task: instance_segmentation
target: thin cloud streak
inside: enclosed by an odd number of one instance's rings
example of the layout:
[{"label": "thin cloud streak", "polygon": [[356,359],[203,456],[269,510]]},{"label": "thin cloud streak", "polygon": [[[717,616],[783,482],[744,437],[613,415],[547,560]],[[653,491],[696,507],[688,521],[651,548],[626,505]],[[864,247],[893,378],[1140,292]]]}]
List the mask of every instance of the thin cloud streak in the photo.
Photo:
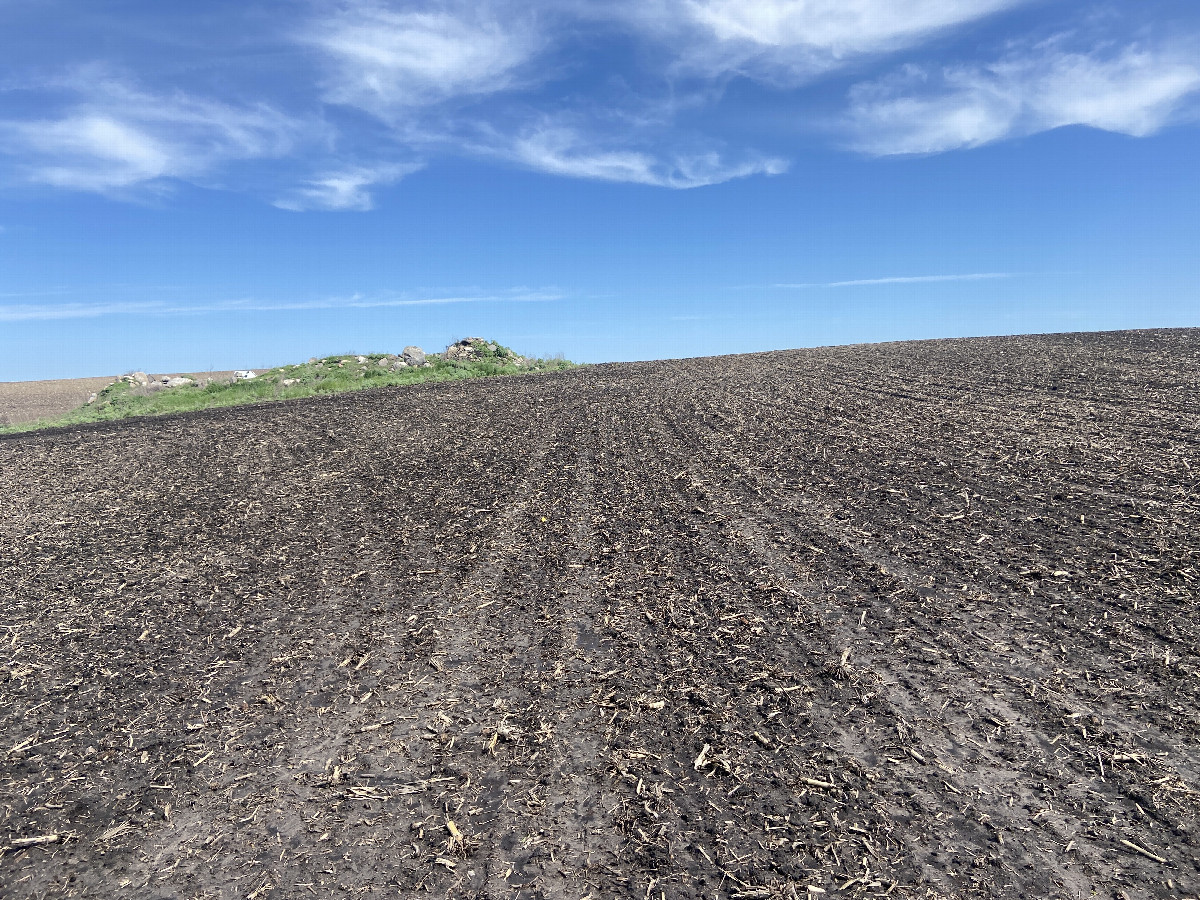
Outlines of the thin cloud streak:
[{"label": "thin cloud streak", "polygon": [[143,315],[162,316],[219,313],[293,311],[431,306],[459,304],[552,302],[565,299],[566,294],[545,291],[487,295],[414,298],[375,298],[356,295],[345,298],[329,298],[320,300],[276,303],[249,301],[228,301],[209,304],[177,305],[143,302],[83,303],[48,306],[29,304],[0,305],[0,322],[45,321],[92,318],[114,315]]},{"label": "thin cloud streak", "polygon": [[506,146],[497,146],[493,152],[501,158],[508,158],[537,171],[585,179],[639,184],[683,190],[706,186],[756,175],[777,175],[787,171],[788,163],[784,159],[757,156],[746,159],[730,161],[715,151],[664,156],[630,149],[600,149],[603,139],[599,136],[585,134],[572,128],[547,124]]},{"label": "thin cloud streak", "polygon": [[338,211],[366,211],[374,208],[374,199],[369,187],[389,184],[423,168],[422,163],[362,166],[332,171],[321,175],[275,201],[274,205],[282,209],[298,212],[316,209]]},{"label": "thin cloud streak", "polygon": [[777,283],[770,287],[787,289],[800,288],[826,288],[924,283],[988,280],[1014,277],[1014,273],[970,273],[966,274],[911,276],[901,276],[867,279],[861,279],[820,283]]}]

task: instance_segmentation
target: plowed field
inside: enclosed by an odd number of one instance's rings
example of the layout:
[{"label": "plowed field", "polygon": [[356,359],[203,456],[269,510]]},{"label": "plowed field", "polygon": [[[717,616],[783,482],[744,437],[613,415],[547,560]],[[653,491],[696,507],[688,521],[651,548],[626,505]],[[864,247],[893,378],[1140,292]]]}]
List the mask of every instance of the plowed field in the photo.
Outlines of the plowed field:
[{"label": "plowed field", "polygon": [[594,367],[554,375],[426,385],[0,439],[0,896],[97,898],[468,897],[491,898],[1200,897],[1200,528],[1200,330],[922,342]]},{"label": "plowed field", "polygon": [[115,381],[116,377],[96,377],[90,378],[17,382],[0,382],[0,426],[21,424],[63,415],[87,403],[90,395],[101,390]]},{"label": "plowed field", "polygon": [[[86,404],[91,395],[102,390],[117,380],[116,376],[42,381],[0,382],[0,426],[25,424],[47,419],[54,419],[67,414]],[[188,376],[205,382],[215,379],[232,379],[233,371],[192,374]],[[182,373],[150,375],[152,380],[175,376]]]}]

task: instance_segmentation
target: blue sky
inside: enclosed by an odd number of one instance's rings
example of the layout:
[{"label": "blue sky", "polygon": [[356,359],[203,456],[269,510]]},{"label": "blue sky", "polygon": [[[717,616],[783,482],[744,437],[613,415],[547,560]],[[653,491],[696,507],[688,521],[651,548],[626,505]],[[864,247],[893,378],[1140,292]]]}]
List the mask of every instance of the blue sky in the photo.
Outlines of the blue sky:
[{"label": "blue sky", "polygon": [[524,351],[590,361],[687,356],[922,337],[1200,325],[1200,6],[1189,0],[1106,2],[1035,0],[430,0],[253,0],[164,3],[147,0],[0,0],[0,380],[270,365],[335,352],[395,350],[412,342],[433,350],[465,335],[484,334]]}]

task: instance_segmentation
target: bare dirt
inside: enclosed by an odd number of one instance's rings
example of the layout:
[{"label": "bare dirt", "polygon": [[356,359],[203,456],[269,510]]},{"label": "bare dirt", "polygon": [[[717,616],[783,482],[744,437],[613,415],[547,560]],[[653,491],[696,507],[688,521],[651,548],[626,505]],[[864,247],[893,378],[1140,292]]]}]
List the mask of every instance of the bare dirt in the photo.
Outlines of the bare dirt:
[{"label": "bare dirt", "polygon": [[424,385],[0,439],[0,896],[8,897],[269,898],[315,897],[612,898],[1200,897],[1200,572],[1200,330],[923,342],[587,368],[555,375]]},{"label": "bare dirt", "polygon": [[22,424],[61,416],[85,404],[90,396],[113,383],[116,377],[103,377],[17,382],[0,382],[0,426]]},{"label": "bare dirt", "polygon": [[[60,417],[86,404],[91,395],[102,390],[117,380],[116,375],[86,378],[15,382],[0,382],[0,426],[25,424]],[[234,371],[222,372],[153,374],[149,377],[154,380],[185,374],[202,382],[232,378]]]}]

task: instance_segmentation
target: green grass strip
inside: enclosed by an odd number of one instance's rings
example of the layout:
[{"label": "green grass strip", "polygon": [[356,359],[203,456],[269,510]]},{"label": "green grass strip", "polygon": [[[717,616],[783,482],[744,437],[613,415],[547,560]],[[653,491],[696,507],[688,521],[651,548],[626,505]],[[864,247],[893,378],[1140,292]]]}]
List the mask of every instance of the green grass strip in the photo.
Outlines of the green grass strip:
[{"label": "green grass strip", "polygon": [[196,384],[161,389],[149,392],[126,381],[118,381],[98,393],[96,400],[60,417],[0,427],[0,434],[34,431],[49,428],[233,406],[340,393],[377,387],[558,371],[575,367],[573,363],[560,359],[533,359],[520,366],[517,355],[505,347],[481,342],[474,344],[476,358],[469,360],[448,360],[432,355],[426,357],[430,367],[407,367],[395,369],[379,363],[396,357],[385,354],[369,354],[363,364],[356,355],[332,356],[302,364],[284,366],[262,371],[253,379],[229,382],[215,382],[202,387]]}]

